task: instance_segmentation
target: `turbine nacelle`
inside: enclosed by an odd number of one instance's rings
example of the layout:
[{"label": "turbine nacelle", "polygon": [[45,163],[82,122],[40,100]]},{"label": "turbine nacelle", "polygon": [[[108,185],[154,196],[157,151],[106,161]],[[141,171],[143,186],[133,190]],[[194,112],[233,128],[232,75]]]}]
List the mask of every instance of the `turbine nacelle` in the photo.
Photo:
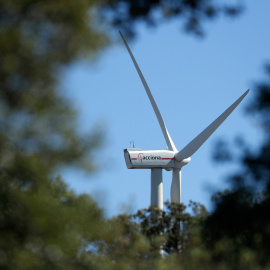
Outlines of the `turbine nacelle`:
[{"label": "turbine nacelle", "polygon": [[160,168],[168,170],[168,171],[174,168],[181,168],[190,162],[191,158],[189,158],[183,159],[179,161],[175,158],[177,154],[173,151],[169,150],[143,150],[136,148],[126,148],[128,149],[124,149],[124,155],[126,163],[128,169],[145,169]]},{"label": "turbine nacelle", "polygon": [[126,163],[128,169],[149,169],[156,168],[169,169],[174,167],[175,165],[175,160],[174,158],[175,154],[173,151],[167,150],[143,150],[136,148],[127,148],[129,149],[124,149],[124,155]]}]

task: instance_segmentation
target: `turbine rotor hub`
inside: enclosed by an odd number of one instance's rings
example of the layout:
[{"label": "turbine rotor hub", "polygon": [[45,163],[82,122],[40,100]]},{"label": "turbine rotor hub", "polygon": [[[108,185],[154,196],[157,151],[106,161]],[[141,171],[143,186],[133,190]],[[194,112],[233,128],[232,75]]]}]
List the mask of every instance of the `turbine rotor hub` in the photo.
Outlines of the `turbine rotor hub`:
[{"label": "turbine rotor hub", "polygon": [[184,159],[180,161],[175,160],[175,168],[181,168],[186,165],[191,161],[191,160],[190,156],[189,158]]}]

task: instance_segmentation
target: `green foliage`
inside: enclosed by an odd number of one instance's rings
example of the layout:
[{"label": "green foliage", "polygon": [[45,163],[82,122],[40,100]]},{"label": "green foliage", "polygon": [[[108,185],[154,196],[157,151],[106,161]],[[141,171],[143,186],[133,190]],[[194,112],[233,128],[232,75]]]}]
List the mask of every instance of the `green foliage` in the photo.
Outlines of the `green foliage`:
[{"label": "green foliage", "polygon": [[209,21],[222,15],[233,17],[239,15],[243,9],[242,4],[229,4],[225,1],[216,2],[211,0],[202,0],[198,1],[190,0],[143,0],[139,1],[125,0],[103,0],[101,3],[101,11],[103,15],[103,20],[109,24],[113,25],[114,27],[122,30],[127,35],[134,35],[136,27],[135,28],[137,22],[145,22],[149,25],[153,26],[170,19],[174,18],[179,20],[187,33],[191,33],[201,37],[204,33],[202,24],[206,21]]},{"label": "green foliage", "polygon": [[100,141],[99,131],[83,136],[76,131],[76,114],[73,110],[70,103],[60,94],[57,84],[60,68],[70,63],[75,59],[87,55],[93,55],[105,45],[106,36],[93,28],[93,24],[86,22],[95,17],[89,17],[88,11],[95,5],[95,1],[42,1],[26,0],[0,1],[0,48],[1,54],[0,77],[0,152],[1,167],[6,166],[8,152],[8,163],[12,163],[12,157],[22,154],[37,154],[52,170],[57,167],[69,164],[89,170],[93,169],[92,162],[85,159],[91,157],[91,153]]},{"label": "green foliage", "polygon": [[[102,241],[96,242],[96,246],[97,256],[101,256],[105,259],[99,266],[103,269],[132,269],[171,269],[171,267],[178,267],[179,261],[183,266],[186,258],[195,247],[200,249],[202,244],[200,236],[203,222],[208,215],[206,209],[201,205],[197,203],[191,202],[192,214],[185,212],[186,207],[181,204],[174,204],[166,203],[166,209],[162,211],[154,207],[150,207],[147,209],[139,210],[135,215],[122,215],[108,220],[108,230]],[[164,259],[160,254],[164,250]],[[106,267],[102,264],[105,263]]]},{"label": "green foliage", "polygon": [[204,206],[193,202],[189,205],[192,207],[194,217],[185,212],[186,207],[182,204],[180,204],[165,202],[166,207],[165,211],[161,211],[157,208],[151,206],[149,209],[141,210],[135,215],[133,217],[141,226],[141,230],[142,234],[146,235],[153,251],[159,252],[161,244],[163,250],[168,254],[173,253],[177,253],[179,254],[185,252],[192,244],[192,238],[196,232],[198,232],[201,220],[205,219],[207,212]]},{"label": "green foliage", "polygon": [[94,201],[88,195],[83,195],[77,196],[70,190],[66,186],[60,178],[47,179],[42,172],[42,165],[35,161],[35,168],[40,170],[40,176],[35,175],[35,183],[30,184],[26,183],[20,183],[16,176],[11,177],[8,173],[1,172],[0,181],[0,210],[1,214],[0,219],[0,261],[1,269],[78,269],[84,269],[86,265],[91,266],[91,264],[85,262],[86,252],[86,248],[94,241],[101,238],[103,229],[105,223],[103,219],[101,210],[98,209]]},{"label": "green foliage", "polygon": [[89,171],[94,170],[93,153],[103,140],[98,130],[88,134],[81,134],[77,131],[76,114],[69,101],[64,98],[57,85],[61,69],[80,57],[93,56],[107,44],[106,35],[94,27],[95,16],[89,16],[89,11],[96,5],[96,1],[56,1],[16,0],[8,1],[2,0],[0,4],[0,48],[1,54],[0,77],[0,217],[0,269],[80,269],[91,268],[93,264],[92,255],[87,250],[91,243],[101,238],[105,223],[102,212],[88,195],[77,195],[66,187],[60,177],[54,177],[56,170],[64,166],[71,166]]},{"label": "green foliage", "polygon": [[269,149],[270,145],[269,128],[269,114],[270,110],[269,95],[270,97],[269,65],[266,68],[268,78],[263,82],[258,84],[255,90],[256,96],[252,103],[248,107],[247,111],[251,117],[256,117],[264,136],[263,140],[256,150],[252,152],[242,139],[241,146],[241,152],[243,153],[239,158],[241,166],[239,171],[230,176],[232,186],[232,190],[219,193],[214,196],[214,202],[215,208],[206,221],[202,236],[209,252],[211,252],[212,260],[215,263],[231,269],[268,269],[270,266],[269,254],[270,246],[270,220],[269,216],[270,206],[270,162]]}]

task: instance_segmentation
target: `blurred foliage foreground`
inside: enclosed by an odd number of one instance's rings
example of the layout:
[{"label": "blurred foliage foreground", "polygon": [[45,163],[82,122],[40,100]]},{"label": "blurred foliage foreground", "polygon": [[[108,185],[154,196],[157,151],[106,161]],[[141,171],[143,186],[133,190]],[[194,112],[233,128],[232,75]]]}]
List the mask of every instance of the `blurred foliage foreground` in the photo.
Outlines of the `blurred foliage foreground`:
[{"label": "blurred foliage foreground", "polygon": [[167,203],[164,213],[154,208],[142,210],[134,215],[121,215],[108,220],[89,195],[77,195],[66,186],[60,176],[55,175],[62,168],[73,168],[91,172],[95,167],[93,156],[102,139],[100,132],[95,130],[83,135],[77,129],[76,114],[59,89],[58,79],[63,69],[76,60],[94,56],[110,42],[110,32],[97,18],[98,10],[107,23],[128,31],[135,22],[144,20],[149,23],[159,23],[158,18],[183,18],[186,30],[197,34],[201,33],[202,22],[222,14],[235,15],[239,9],[222,3],[218,6],[211,0],[198,1],[188,0],[176,1],[80,0],[76,1],[0,0],[0,50],[1,54],[0,71],[0,269],[161,269],[270,269],[269,175],[270,161],[269,113],[270,109],[270,81],[258,85],[257,98],[250,111],[258,118],[265,137],[259,149],[253,154],[247,146],[240,158],[242,170],[232,177],[232,190],[214,195],[214,210],[209,214],[201,204],[191,202],[189,211],[182,205]]}]

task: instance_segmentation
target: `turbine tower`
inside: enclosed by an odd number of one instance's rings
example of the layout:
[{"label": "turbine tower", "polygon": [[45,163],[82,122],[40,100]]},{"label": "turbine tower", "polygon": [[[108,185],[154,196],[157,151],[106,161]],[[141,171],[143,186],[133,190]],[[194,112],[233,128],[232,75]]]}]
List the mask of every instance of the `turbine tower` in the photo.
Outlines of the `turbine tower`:
[{"label": "turbine tower", "polygon": [[181,202],[181,171],[182,167],[189,163],[191,159],[191,157],[224,121],[240,103],[249,92],[249,89],[241,96],[216,119],[196,137],[182,149],[178,151],[174,144],[166,127],[163,119],[149,88],[137,63],[128,45],[121,32],[119,31],[122,38],[132,60],[138,73],[153,108],[167,144],[167,150],[143,150],[136,148],[132,148],[124,149],[124,155],[126,164],[128,169],[151,169],[151,205],[155,205],[161,209],[163,209],[163,193],[162,168],[168,171],[172,170],[171,197],[171,202]]}]

